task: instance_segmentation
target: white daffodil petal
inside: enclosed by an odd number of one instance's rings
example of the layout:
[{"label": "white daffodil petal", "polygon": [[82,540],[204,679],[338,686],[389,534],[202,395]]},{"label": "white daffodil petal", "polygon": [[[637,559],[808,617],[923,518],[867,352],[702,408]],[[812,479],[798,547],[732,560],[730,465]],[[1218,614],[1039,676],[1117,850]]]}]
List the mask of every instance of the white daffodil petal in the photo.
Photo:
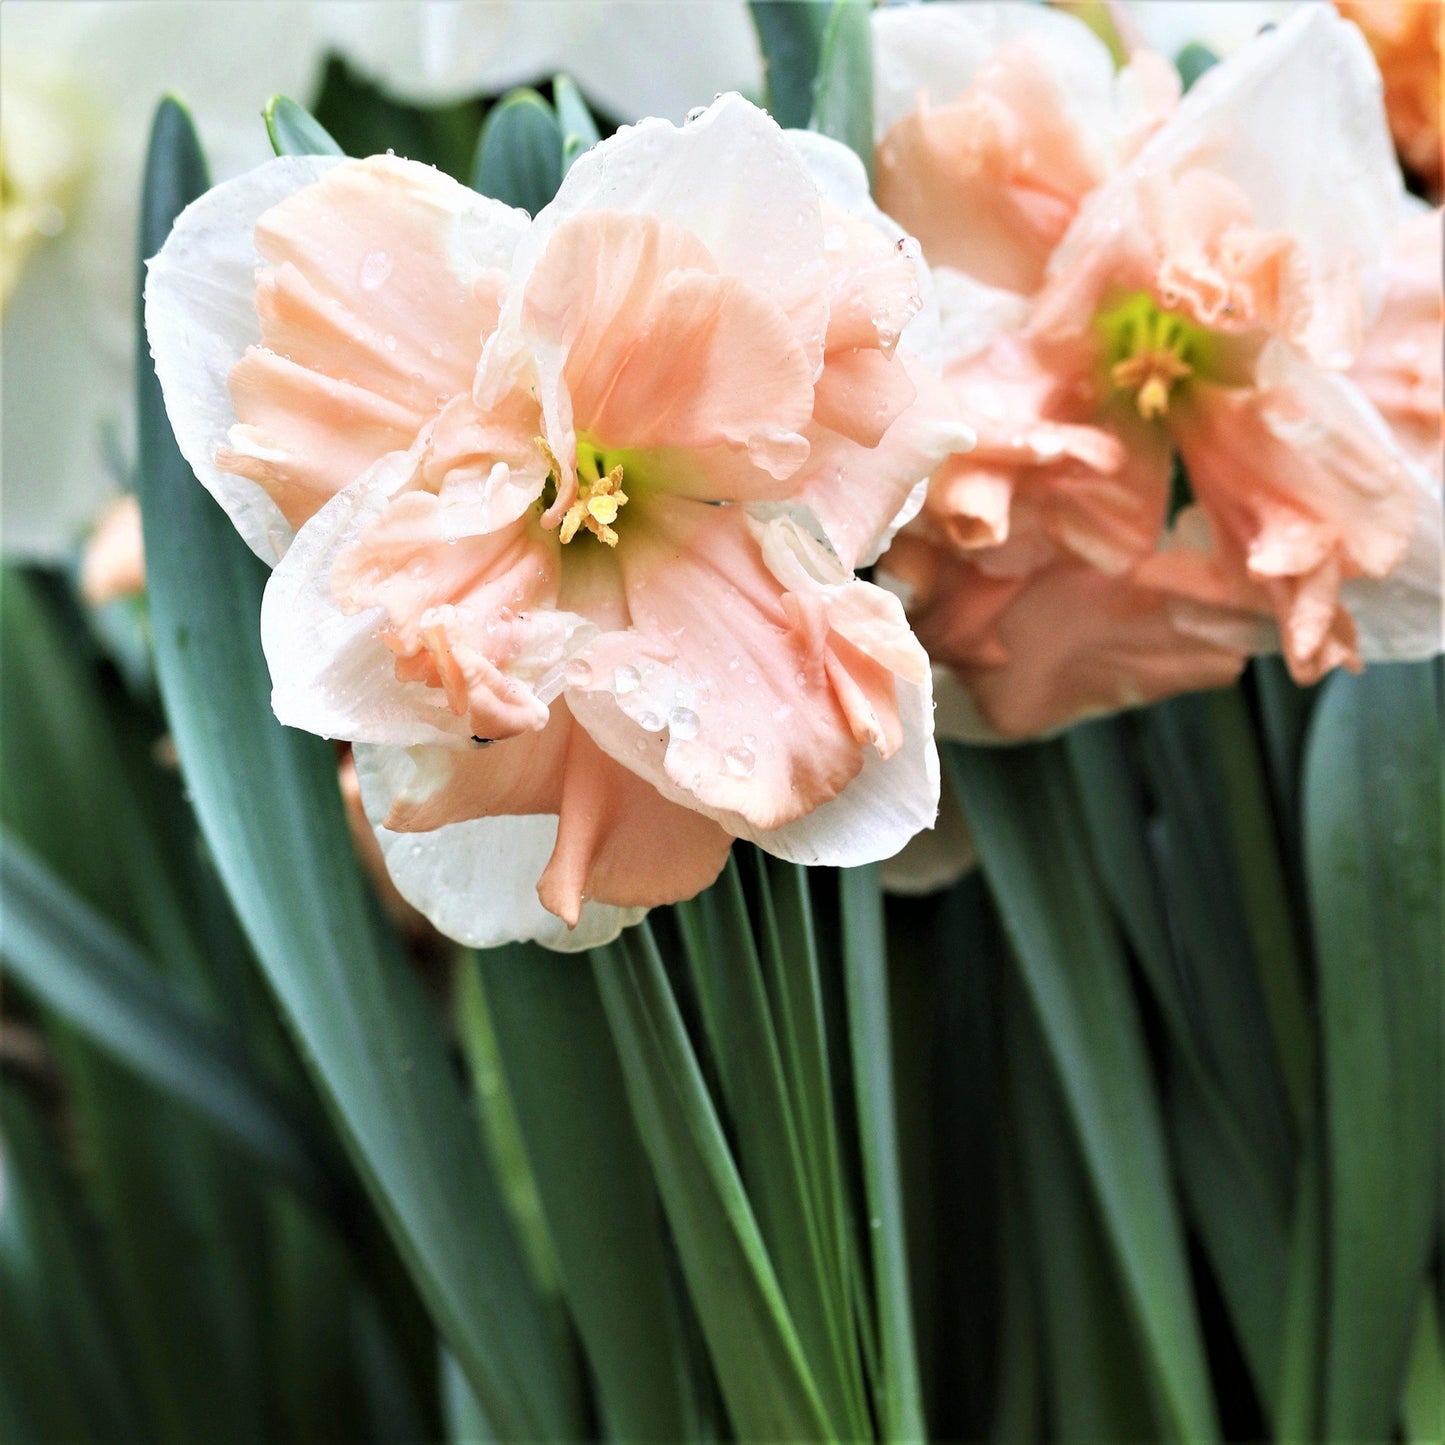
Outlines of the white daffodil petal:
[{"label": "white daffodil petal", "polygon": [[1250,200],[1256,225],[1298,238],[1320,280],[1350,286],[1361,278],[1366,291],[1365,320],[1378,308],[1384,286],[1378,261],[1391,253],[1394,226],[1401,210],[1403,187],[1382,104],[1380,74],[1357,27],[1342,20],[1328,4],[1301,4],[1282,25],[1250,42],[1227,61],[1206,73],[1183,100],[1175,118],[1139,153],[1138,166],[1180,173],[1198,163],[1238,184]]},{"label": "white daffodil petal", "polygon": [[284,198],[315,182],[340,161],[338,157],[287,157],[275,159],[206,193],[182,212],[160,253],[149,262],[145,293],[146,327],[173,430],[181,451],[201,482],[219,502],[252,550],[273,566],[289,546],[294,532],[274,502],[256,482],[217,469],[213,455],[236,419],[227,384],[230,371],[248,346],[260,342],[260,324],[255,307],[255,275],[261,260],[254,243],[254,228],[260,216]]},{"label": "white daffodil petal", "polygon": [[874,51],[874,136],[879,142],[896,123],[915,110],[923,93],[934,106],[954,100],[971,86],[980,68],[1002,47],[1027,38],[1053,72],[1078,132],[1104,151],[1112,142],[1116,124],[1113,61],[1105,44],[1079,20],[1038,4],[986,3],[966,2],[880,8],[872,16]]},{"label": "white daffodil petal", "polygon": [[379,461],[364,477],[332,499],[301,528],[267,584],[261,612],[262,641],[273,683],[272,706],[280,722],[325,737],[406,747],[423,744],[466,746],[470,735],[467,723],[448,709],[444,692],[417,682],[397,681],[393,657],[379,637],[380,607],[349,615],[336,601],[331,580],[336,560],[384,512],[387,501],[414,476],[416,462],[409,453],[393,453]]},{"label": "white daffodil petal", "polygon": [[1442,570],[1445,566],[1445,533],[1440,480],[1423,467],[1411,464],[1409,470],[1415,486],[1418,511],[1407,554],[1388,576],[1379,580],[1358,579],[1343,584],[1342,599],[1356,624],[1360,656],[1365,662],[1423,660],[1445,652],[1445,590],[1442,586]]},{"label": "white daffodil petal", "polygon": [[934,827],[919,833],[896,855],[882,864],[880,872],[885,891],[904,896],[921,896],[952,885],[978,863],[977,849],[955,789],[947,785],[941,791],[939,815]]},{"label": "white daffodil petal", "polygon": [[382,826],[395,797],[407,786],[418,766],[425,766],[426,751],[358,745],[354,752],[364,807],[378,839],[390,875],[399,892],[442,933],[468,946],[482,948],[528,939],[560,952],[577,952],[606,943],[644,916],[647,909],[585,903],[575,930],[545,909],[537,897],[537,885],[555,845],[558,821],[553,815],[499,816],[452,824],[426,832],[396,833]]}]

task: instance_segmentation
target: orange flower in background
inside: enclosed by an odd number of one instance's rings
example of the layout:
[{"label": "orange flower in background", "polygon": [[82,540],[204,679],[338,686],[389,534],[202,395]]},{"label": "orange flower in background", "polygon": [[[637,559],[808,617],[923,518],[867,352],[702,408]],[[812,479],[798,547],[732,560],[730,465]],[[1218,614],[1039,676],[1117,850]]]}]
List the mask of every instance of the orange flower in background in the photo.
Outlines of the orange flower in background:
[{"label": "orange flower in background", "polygon": [[928,338],[917,252],[872,208],[857,158],[819,137],[792,139],[739,97],[725,97],[683,128],[652,121],[624,130],[575,163],[555,201],[533,221],[405,160],[279,161],[206,196],[183,215],[149,275],[147,324],[180,446],[255,549],[276,563],[261,622],[281,720],[352,742],[365,806],[398,889],[445,933],[478,946],[528,936],[568,949],[595,945],[658,903],[691,896],[714,879],[736,836],[798,861],[850,864],[890,856],[936,816],[938,784],[928,661],[892,595],[853,576],[920,501],[923,478],[971,435],[911,346]]},{"label": "orange flower in background", "polygon": [[[1311,5],[1210,72],[1176,108],[1142,56],[1117,76],[1101,43],[1073,19],[1022,6],[936,6],[877,15],[879,165],[926,170],[926,188],[892,174],[889,189],[907,203],[938,194],[932,213],[910,212],[908,222],[941,239],[934,273],[944,321],[945,379],[976,426],[979,445],[935,472],[923,510],[880,563],[937,663],[941,731],[971,737],[1044,733],[1082,716],[1230,681],[1251,653],[1279,646],[1299,682],[1373,657],[1426,656],[1440,649],[1440,218],[1405,197],[1379,109],[1375,71],[1359,39],[1330,12]],[[971,250],[956,243],[958,196],[989,213],[979,189],[1066,225],[1040,259],[1049,230],[1015,225],[974,233]],[[992,159],[949,178],[899,141],[945,111],[959,123],[954,154]],[[1074,190],[1045,175],[1038,158],[1075,154]]]},{"label": "orange flower in background", "polygon": [[1335,0],[1337,10],[1361,27],[1379,66],[1385,89],[1385,102],[1392,135],[1405,167],[1419,177],[1430,194],[1438,200],[1442,186],[1442,36],[1445,32],[1445,5],[1438,0]]}]

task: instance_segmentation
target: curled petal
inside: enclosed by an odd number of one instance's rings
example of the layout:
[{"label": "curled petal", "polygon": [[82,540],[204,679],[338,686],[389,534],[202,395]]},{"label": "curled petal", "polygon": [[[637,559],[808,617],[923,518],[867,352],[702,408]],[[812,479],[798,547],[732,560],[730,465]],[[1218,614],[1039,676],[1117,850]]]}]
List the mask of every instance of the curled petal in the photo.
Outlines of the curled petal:
[{"label": "curled petal", "polygon": [[[608,942],[644,915],[645,907],[617,907],[591,902],[582,903],[575,928],[543,906],[536,885],[558,843],[558,818],[551,814],[503,815],[453,823],[425,832],[398,833],[384,826],[396,798],[413,785],[419,761],[404,749],[361,745],[354,750],[365,809],[399,893],[443,933],[470,947],[491,947],[517,940],[534,940],[557,951],[576,952]],[[431,750],[422,750],[423,767]]]},{"label": "curled petal", "polygon": [[[908,630],[895,598],[852,578],[789,517],[758,523],[724,508],[697,515],[681,502],[642,538],[628,538],[636,560],[626,570],[632,630],[600,637],[584,655],[591,676],[569,681],[572,709],[602,747],[651,779],[661,792],[708,812],[732,832],[776,850],[826,850],[831,818],[843,817],[835,862],[887,855],[932,818],[936,803],[936,757],[929,783],[928,661]],[[870,840],[856,810],[872,807],[878,824]],[[900,759],[896,767],[872,769],[870,759]]]},{"label": "curled petal", "polygon": [[524,214],[482,198],[427,166],[384,156],[343,164],[259,217],[255,244],[268,264],[258,274],[255,305],[261,320],[260,345],[249,347],[229,377],[237,420],[216,464],[262,485],[294,526],[384,453],[408,447],[448,398],[468,390],[486,334],[496,327],[510,253],[525,224]]},{"label": "curled petal", "polygon": [[395,796],[383,824],[393,832],[422,833],[483,817],[552,813],[559,817],[555,845],[536,887],[545,908],[576,927],[586,900],[628,907],[650,907],[692,896],[716,879],[732,843],[731,836],[713,820],[661,797],[652,784],[604,754],[573,719],[565,703],[557,703],[544,730],[464,752],[435,749],[415,752],[416,771],[406,789]]},{"label": "curled petal", "polygon": [[236,417],[227,384],[231,371],[248,347],[260,341],[261,330],[254,303],[257,267],[262,263],[253,234],[257,219],[277,203],[322,179],[339,162],[329,157],[280,157],[209,191],[185,209],[158,255],[148,263],[144,312],[149,343],[177,444],[197,477],[227,513],[248,545],[264,560],[273,565],[288,547],[295,530],[265,490],[249,479],[217,468],[214,455]]},{"label": "curled petal", "polygon": [[[704,245],[682,226],[651,216],[608,211],[573,218],[559,226],[526,283],[522,326],[546,377],[555,356],[564,388],[555,419],[566,441],[574,430],[609,448],[700,450],[720,446],[741,452],[770,478],[787,478],[807,453],[798,434],[812,407],[812,369],[784,311],[765,294],[737,277],[721,275]],[[572,504],[559,487],[558,507]]]}]

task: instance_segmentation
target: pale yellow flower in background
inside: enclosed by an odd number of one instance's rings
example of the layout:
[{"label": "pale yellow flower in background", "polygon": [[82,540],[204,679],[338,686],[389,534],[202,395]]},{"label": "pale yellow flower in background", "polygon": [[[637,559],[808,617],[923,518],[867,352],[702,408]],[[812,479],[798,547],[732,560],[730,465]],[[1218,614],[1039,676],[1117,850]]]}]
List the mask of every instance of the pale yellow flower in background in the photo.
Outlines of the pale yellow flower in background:
[{"label": "pale yellow flower in background", "polygon": [[223,180],[265,160],[271,152],[259,112],[275,92],[311,101],[328,51],[337,53],[398,99],[421,104],[473,97],[569,70],[587,95],[623,121],[660,113],[676,120],[723,89],[759,89],[761,64],[744,0],[668,0],[615,6],[584,0],[389,0],[385,3],[297,3],[293,0],[8,0],[0,9],[0,151],[3,158],[4,243],[0,287],[5,299],[0,434],[4,457],[0,544],[7,555],[54,562],[67,557],[127,480],[134,456],[133,398],[137,216],[146,136],[158,99],[173,92],[191,108],[214,178]]}]

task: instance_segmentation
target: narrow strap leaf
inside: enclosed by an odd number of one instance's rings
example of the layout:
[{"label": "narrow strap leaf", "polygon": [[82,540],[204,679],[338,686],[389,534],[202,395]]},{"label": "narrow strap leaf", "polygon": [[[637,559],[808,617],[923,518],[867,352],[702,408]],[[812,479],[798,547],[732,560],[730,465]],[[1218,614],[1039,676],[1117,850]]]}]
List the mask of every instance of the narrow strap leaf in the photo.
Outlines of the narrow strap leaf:
[{"label": "narrow strap leaf", "polygon": [[1376,665],[1360,676],[1336,675],[1326,684],[1310,731],[1304,783],[1305,855],[1316,938],[1323,1040],[1328,1172],[1329,1302],[1323,1432],[1330,1439],[1385,1439],[1395,1426],[1421,1284],[1438,1220],[1441,1122],[1442,797],[1439,663]]},{"label": "narrow strap leaf", "polygon": [[982,861],[1054,1062],[1087,1168],[1160,1398],[1162,1423],[1169,1439],[1201,1441],[1219,1437],[1197,1312],[1189,1280],[1182,1229],[1171,1185],[1154,1083],[1123,956],[1085,850],[1085,829],[1060,747],[1053,744],[1011,750],[950,748],[947,755],[979,847]]},{"label": "narrow strap leaf", "polygon": [[269,138],[276,156],[343,155],[342,148],[306,109],[287,96],[275,95],[266,103],[263,115]]},{"label": "narrow strap leaf", "polygon": [[830,16],[829,0],[749,0],[749,6],[764,57],[768,108],[782,128],[806,128],[813,113],[815,79],[818,72],[825,30]]},{"label": "narrow strap leaf", "polygon": [[564,135],[555,113],[540,94],[528,88],[512,92],[490,110],[479,138],[470,181],[474,190],[535,215],[554,197],[564,171]]},{"label": "narrow strap leaf", "polygon": [[871,179],[873,164],[873,77],[870,14],[872,7],[864,0],[835,0],[823,39],[814,102],[810,120],[811,128],[848,146],[861,158]]},{"label": "narrow strap leaf", "polygon": [[0,890],[5,900],[4,961],[25,987],[116,1058],[202,1114],[261,1163],[315,1204],[332,1203],[335,1186],[324,1165],[329,1149],[324,1138],[301,1122],[301,1110],[255,1073],[239,1048],[185,1002],[136,948],[43,865],[16,837],[0,834]]},{"label": "narrow strap leaf", "polygon": [[625,1076],[634,1115],[649,1156],[727,1407],[739,1439],[834,1439],[758,1227],[701,1072],[649,926],[644,922],[610,945],[592,952],[592,963]]},{"label": "narrow strap leaf", "polygon": [[[552,1387],[556,1377],[541,1311],[430,1006],[358,871],[340,797],[333,749],[322,740],[280,726],[269,709],[269,680],[257,629],[263,577],[259,566],[178,453],[143,337],[138,362],[141,501],[158,675],[182,767],[203,833],[268,980],[343,1128],[343,1135],[433,1316],[500,1432],[533,1440],[577,1433]],[[183,205],[206,187],[205,168],[189,118],[169,100],[156,114],[143,196],[142,254],[154,254]]]},{"label": "narrow strap leaf", "polygon": [[884,1439],[913,1442],[926,1436],[910,1301],[894,1096],[881,887],[876,866],[842,870],[839,875],[844,967],[851,1048],[879,1341],[881,1378],[878,1407]]}]

